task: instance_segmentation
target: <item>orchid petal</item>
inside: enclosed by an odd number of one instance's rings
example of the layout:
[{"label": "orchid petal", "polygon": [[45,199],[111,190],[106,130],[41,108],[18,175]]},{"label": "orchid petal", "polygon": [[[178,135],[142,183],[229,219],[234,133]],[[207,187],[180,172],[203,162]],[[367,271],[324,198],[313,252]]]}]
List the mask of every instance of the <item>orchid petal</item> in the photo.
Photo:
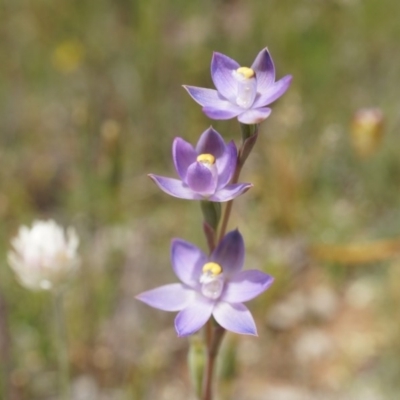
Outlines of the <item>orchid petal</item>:
[{"label": "orchid petal", "polygon": [[244,124],[258,124],[262,122],[264,120],[270,115],[272,110],[267,107],[263,107],[265,108],[250,109],[241,114],[238,118],[239,122],[240,122]]},{"label": "orchid petal", "polygon": [[171,260],[174,271],[177,276],[182,282],[191,287],[195,287],[198,286],[199,278],[201,274],[202,268],[207,261],[207,256],[197,247],[192,244],[180,239],[173,239],[171,246]]},{"label": "orchid petal", "polygon": [[211,127],[204,131],[201,135],[196,146],[196,150],[197,154],[212,154],[216,159],[220,157],[224,154],[226,149],[226,145],[223,138],[217,131]]},{"label": "orchid petal", "polygon": [[226,104],[230,104],[230,102],[222,97],[216,90],[212,89],[198,87],[190,86],[183,86],[195,101],[202,106],[212,106],[217,108],[220,107],[226,107]]},{"label": "orchid petal", "polygon": [[196,161],[197,154],[192,145],[181,138],[177,137],[173,143],[172,151],[174,164],[177,172],[181,179],[183,180],[185,179],[187,170],[190,165]]},{"label": "orchid petal", "polygon": [[137,299],[152,307],[166,311],[179,311],[186,308],[194,301],[196,293],[192,290],[179,283],[175,283],[159,287],[142,293],[136,296]]},{"label": "orchid petal", "polygon": [[217,186],[218,180],[218,172],[215,165],[207,165],[200,162],[195,162],[188,168],[186,178],[186,182],[190,189],[195,192],[203,196],[209,196],[215,192]]},{"label": "orchid petal", "polygon": [[235,171],[237,164],[237,149],[235,144],[232,140],[226,147],[226,151],[225,151],[224,155],[217,159],[216,162],[219,177],[217,189],[225,187],[230,181]]},{"label": "orchid petal", "polygon": [[243,109],[227,100],[223,99],[219,93],[215,90],[190,86],[184,86],[193,99],[203,107],[203,112],[211,118],[216,119],[229,119],[234,117],[240,114],[243,110]]},{"label": "orchid petal", "polygon": [[253,185],[249,183],[238,183],[236,184],[230,184],[219,190],[211,196],[209,198],[210,201],[220,202],[224,202],[229,201],[235,198],[244,193],[252,187],[253,187]]},{"label": "orchid petal", "polygon": [[211,301],[206,300],[199,297],[196,301],[189,306],[184,309],[176,316],[175,321],[175,327],[179,337],[181,337],[190,335],[198,331],[208,320],[211,316],[214,305]]},{"label": "orchid petal", "polygon": [[243,237],[237,229],[226,234],[222,240],[218,245],[211,255],[210,259],[220,265],[222,268],[225,278],[229,278],[233,276],[243,268],[245,251]]},{"label": "orchid petal", "polygon": [[202,110],[209,118],[217,120],[227,120],[237,116],[243,112],[243,109],[231,103],[225,102],[219,106],[204,106]]},{"label": "orchid petal", "polygon": [[257,336],[257,332],[254,320],[249,310],[244,305],[240,303],[236,304],[231,304],[224,302],[219,302],[215,307],[213,311],[213,315],[216,321],[224,328],[230,331],[240,334],[245,334]]},{"label": "orchid petal", "polygon": [[263,93],[269,86],[275,82],[275,69],[273,61],[267,48],[261,50],[257,56],[251,67],[251,69],[255,72],[257,81],[257,89],[259,93]]},{"label": "orchid petal", "polygon": [[233,75],[233,71],[236,71],[240,66],[236,61],[227,56],[217,52],[216,51],[213,55],[211,63],[211,76],[215,86],[220,94],[231,101],[235,99],[237,91],[237,82]]},{"label": "orchid petal", "polygon": [[231,303],[240,303],[248,301],[254,298],[266,290],[273,282],[274,278],[264,272],[257,270],[247,270],[241,272],[230,278],[230,280],[226,283],[223,295],[222,294],[221,300]]},{"label": "orchid petal", "polygon": [[256,98],[252,108],[257,108],[266,106],[270,104],[276,100],[284,94],[289,87],[291,83],[292,79],[292,75],[287,75],[276,82],[267,88],[264,92],[260,92],[260,96]]},{"label": "orchid petal", "polygon": [[176,179],[158,176],[158,175],[149,174],[148,176],[154,181],[161,190],[170,195],[174,197],[191,200],[200,200],[204,198],[199,194],[194,192],[181,181]]}]

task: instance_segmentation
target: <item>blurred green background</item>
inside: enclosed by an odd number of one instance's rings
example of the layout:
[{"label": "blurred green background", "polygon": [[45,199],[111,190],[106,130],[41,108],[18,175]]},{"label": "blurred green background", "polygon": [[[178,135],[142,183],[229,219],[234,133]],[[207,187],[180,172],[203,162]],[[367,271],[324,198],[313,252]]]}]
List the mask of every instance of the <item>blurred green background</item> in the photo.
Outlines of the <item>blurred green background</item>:
[{"label": "blurred green background", "polygon": [[[400,3],[393,0],[230,0],[2,0],[0,7],[0,213],[1,219],[0,320],[2,391],[5,400],[57,400],[56,359],[54,355],[50,299],[47,293],[31,293],[20,287],[5,261],[10,241],[21,223],[29,225],[36,218],[52,218],[62,224],[75,226],[81,238],[82,270],[71,284],[65,299],[74,400],[171,399],[193,399],[185,364],[188,340],[175,338],[172,314],[151,309],[134,300],[135,293],[175,280],[168,260],[171,237],[180,237],[206,248],[201,229],[201,213],[197,204],[167,197],[145,176],[149,172],[174,176],[171,154],[172,139],[178,135],[193,143],[211,123],[227,140],[241,140],[237,121],[209,121],[180,85],[213,87],[209,68],[213,50],[223,53],[248,66],[263,47],[268,46],[275,63],[278,78],[291,73],[294,77],[290,90],[273,106],[273,113],[261,126],[260,138],[242,174],[242,181],[252,181],[256,187],[236,201],[230,227],[239,227],[245,238],[248,268],[260,268],[277,277],[273,288],[250,305],[257,322],[260,338],[227,336],[224,363],[218,399],[257,400],[398,399],[400,391],[400,337],[399,333],[400,265],[398,257],[400,229],[399,185],[400,181],[400,150],[397,137],[400,124],[400,101],[398,84],[400,76]],[[380,108],[384,116],[383,136],[373,140],[369,154],[360,154],[351,125],[356,111],[367,106]]]}]

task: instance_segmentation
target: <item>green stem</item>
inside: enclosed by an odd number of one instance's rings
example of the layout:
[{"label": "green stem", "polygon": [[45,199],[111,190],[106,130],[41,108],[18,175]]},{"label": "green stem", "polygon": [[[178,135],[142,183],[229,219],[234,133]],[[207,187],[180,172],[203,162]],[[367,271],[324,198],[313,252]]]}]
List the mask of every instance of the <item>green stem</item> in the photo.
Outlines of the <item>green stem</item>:
[{"label": "green stem", "polygon": [[[228,201],[225,207],[219,232],[217,243],[220,243],[226,232],[234,200],[229,200],[231,201]],[[239,160],[233,177],[231,181],[231,183],[237,183],[238,181],[242,166],[240,165]]]},{"label": "green stem", "polygon": [[[242,143],[238,153],[236,168],[233,176],[231,182],[233,184],[238,182],[241,171],[249,154],[251,151],[255,143],[257,138],[259,125],[252,125],[240,124],[242,135]],[[221,241],[224,236],[226,232],[232,208],[234,199],[228,201],[225,208],[219,232],[217,243]]]},{"label": "green stem", "polygon": [[[215,367],[215,363],[222,340],[226,331],[225,329],[218,325],[216,325],[213,330],[212,339],[207,345],[207,361],[204,385],[204,389],[203,396],[202,400],[212,400],[212,387],[214,371]],[[209,323],[207,327],[209,330],[211,323]]]},{"label": "green stem", "polygon": [[58,371],[61,399],[64,400],[70,400],[70,389],[69,366],[67,340],[67,336],[63,303],[63,295],[61,291],[53,292],[54,325],[55,323],[55,342],[58,365]]},{"label": "green stem", "polygon": [[[205,329],[206,335],[207,361],[204,379],[204,387],[202,400],[212,400],[212,387],[216,358],[226,330],[217,324],[212,328],[212,321],[209,319]],[[238,152],[237,162],[234,174],[231,180],[231,183],[237,183],[244,164],[256,141],[258,132],[258,125],[247,125],[241,124],[242,138],[242,144]],[[225,235],[228,225],[233,205],[233,200],[229,200],[226,204],[222,218],[217,241],[216,244],[219,244]]]}]

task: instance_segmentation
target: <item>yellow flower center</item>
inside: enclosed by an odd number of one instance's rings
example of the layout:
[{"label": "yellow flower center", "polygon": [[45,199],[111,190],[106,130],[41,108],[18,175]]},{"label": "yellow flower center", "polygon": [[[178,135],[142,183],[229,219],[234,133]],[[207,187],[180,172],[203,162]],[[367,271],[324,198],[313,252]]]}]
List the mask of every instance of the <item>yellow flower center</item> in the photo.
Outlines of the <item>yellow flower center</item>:
[{"label": "yellow flower center", "polygon": [[244,78],[249,79],[254,77],[255,76],[255,72],[251,68],[245,67],[241,67],[237,69],[236,72],[242,75]]},{"label": "yellow flower center", "polygon": [[213,155],[209,154],[201,154],[197,157],[197,161],[202,163],[205,164],[211,164],[211,165],[215,163],[215,157]]},{"label": "yellow flower center", "polygon": [[202,274],[200,278],[201,287],[201,291],[204,296],[210,299],[214,300],[218,299],[221,295],[224,287],[223,273],[222,267],[218,264],[214,262],[209,262],[203,265]]},{"label": "yellow flower center", "polygon": [[218,264],[214,262],[209,262],[205,264],[204,265],[202,269],[203,274],[207,274],[215,276],[220,275],[222,272],[222,267]]}]

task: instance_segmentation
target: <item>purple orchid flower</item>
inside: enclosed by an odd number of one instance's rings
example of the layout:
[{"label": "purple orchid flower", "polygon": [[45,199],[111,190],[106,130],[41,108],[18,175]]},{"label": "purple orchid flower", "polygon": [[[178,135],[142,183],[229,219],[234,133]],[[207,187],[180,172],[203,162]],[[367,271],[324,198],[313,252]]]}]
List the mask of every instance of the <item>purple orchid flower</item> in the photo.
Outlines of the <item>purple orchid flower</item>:
[{"label": "purple orchid flower", "polygon": [[203,107],[203,112],[211,119],[223,120],[238,117],[239,122],[246,124],[258,124],[271,114],[271,109],[267,106],[276,100],[286,92],[292,80],[292,76],[288,75],[275,82],[275,69],[273,61],[267,48],[264,48],[257,56],[251,67],[242,67],[234,60],[220,53],[214,52],[211,64],[211,76],[217,90],[188,86],[184,86],[193,99]]},{"label": "purple orchid flower", "polygon": [[241,334],[257,335],[255,323],[250,312],[242,303],[254,298],[266,290],[273,283],[273,277],[258,270],[243,270],[245,250],[242,236],[237,229],[228,233],[209,257],[196,246],[180,239],[173,239],[171,247],[171,261],[175,273],[182,283],[169,284],[139,294],[136,298],[152,307],[167,311],[180,311],[175,320],[175,326],[178,336],[187,336],[196,332],[213,316],[220,325],[227,330]]},{"label": "purple orchid flower", "polygon": [[241,183],[229,184],[236,168],[237,158],[237,150],[233,141],[226,145],[220,134],[210,126],[201,136],[195,148],[190,144],[181,138],[175,138],[172,149],[173,160],[175,165],[176,170],[181,180],[149,174],[149,176],[163,191],[172,196],[184,199],[199,200],[207,200],[217,202],[223,202],[231,200],[236,197],[245,192],[254,185],[247,183]]}]

